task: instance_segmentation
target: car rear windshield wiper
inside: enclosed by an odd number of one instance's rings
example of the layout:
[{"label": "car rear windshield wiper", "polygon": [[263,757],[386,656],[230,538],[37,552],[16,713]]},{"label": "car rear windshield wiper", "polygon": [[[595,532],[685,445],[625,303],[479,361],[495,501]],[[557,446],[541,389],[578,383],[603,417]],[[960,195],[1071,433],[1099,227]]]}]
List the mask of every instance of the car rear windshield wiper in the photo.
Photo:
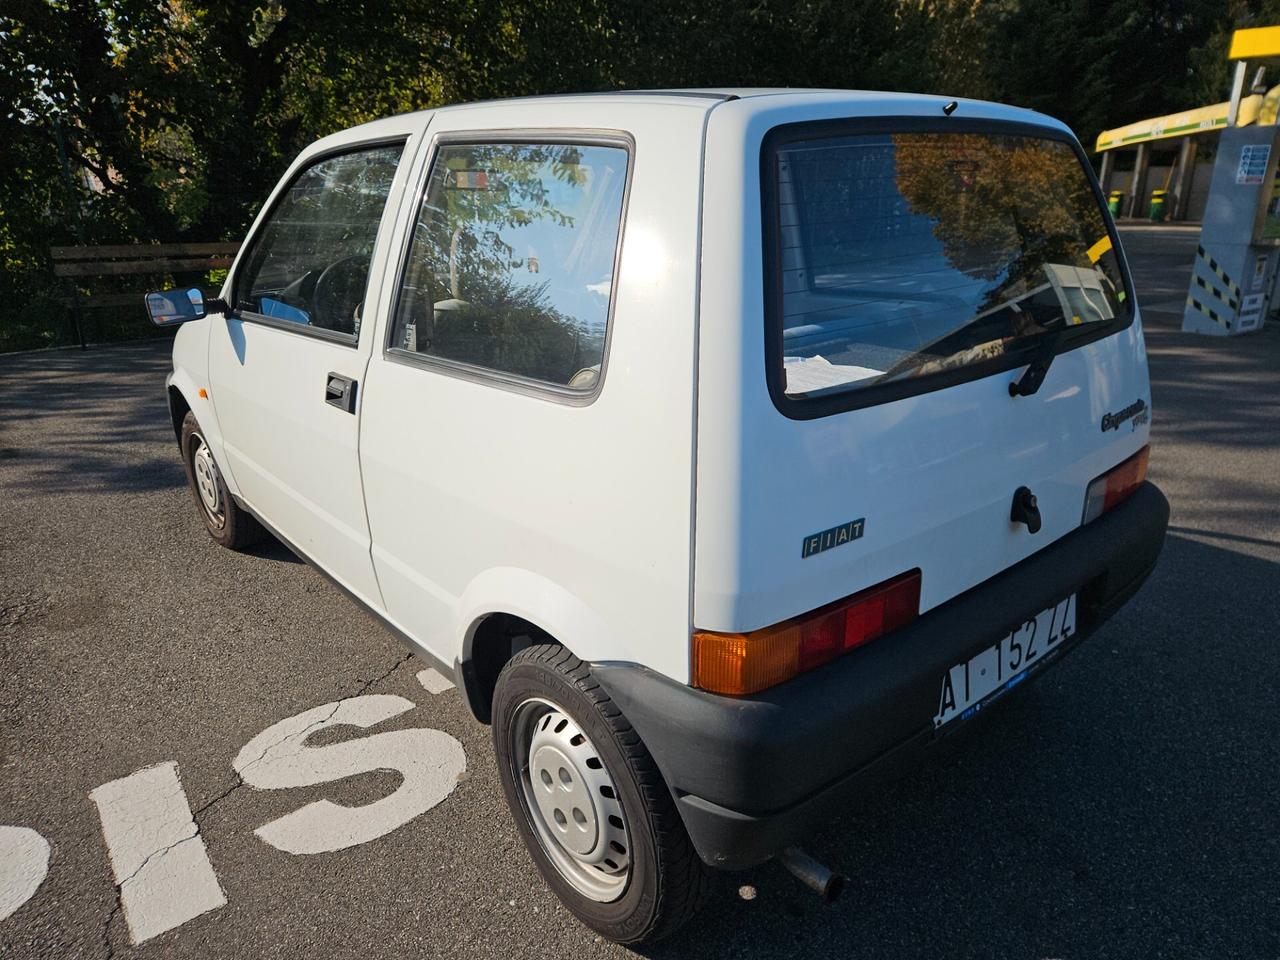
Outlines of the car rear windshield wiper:
[{"label": "car rear windshield wiper", "polygon": [[1018,380],[1009,383],[1009,392],[1011,397],[1024,396],[1031,396],[1039,390],[1057,353],[1057,349],[1066,327],[1058,330],[1045,333],[1035,353],[1023,374]]}]

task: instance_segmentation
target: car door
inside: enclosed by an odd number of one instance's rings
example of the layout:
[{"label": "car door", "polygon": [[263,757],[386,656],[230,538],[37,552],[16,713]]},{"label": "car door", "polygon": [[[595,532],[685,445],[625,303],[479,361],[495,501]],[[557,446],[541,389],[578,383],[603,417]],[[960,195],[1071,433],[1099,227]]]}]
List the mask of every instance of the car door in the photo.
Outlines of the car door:
[{"label": "car door", "polygon": [[[465,654],[471,627],[496,610],[534,622],[585,659],[636,660],[674,676],[687,676],[692,450],[694,300],[700,166],[691,160],[700,142],[706,105],[690,97],[620,114],[616,103],[590,99],[558,112],[550,129],[545,102],[440,112],[433,116],[415,186],[399,216],[398,289],[386,292],[385,330],[370,359],[360,446],[375,564],[389,619],[447,663]],[[638,163],[636,143],[669,144]]]},{"label": "car door", "polygon": [[372,563],[357,448],[361,386],[374,335],[374,313],[386,254],[379,234],[394,218],[395,204],[410,156],[410,135],[403,135],[329,148],[303,160],[279,190],[246,245],[229,285],[231,313],[214,323],[210,334],[209,363],[211,394],[222,437],[225,463],[244,502],[287,540],[367,604],[382,607]]}]

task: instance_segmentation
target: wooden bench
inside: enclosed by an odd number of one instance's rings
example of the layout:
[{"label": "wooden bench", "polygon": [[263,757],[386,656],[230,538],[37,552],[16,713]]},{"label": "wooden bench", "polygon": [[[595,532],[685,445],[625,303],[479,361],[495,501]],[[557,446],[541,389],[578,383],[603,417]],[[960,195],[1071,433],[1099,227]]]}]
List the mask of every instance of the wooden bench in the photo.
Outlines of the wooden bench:
[{"label": "wooden bench", "polygon": [[61,299],[71,306],[78,339],[82,348],[86,345],[83,332],[82,311],[92,309],[137,305],[141,312],[145,290],[83,296],[74,281],[78,279],[126,276],[164,276],[187,273],[201,273],[230,266],[239,247],[238,243],[216,242],[192,243],[108,245],[86,246],[51,246],[50,251],[56,276],[62,279],[69,292]]}]

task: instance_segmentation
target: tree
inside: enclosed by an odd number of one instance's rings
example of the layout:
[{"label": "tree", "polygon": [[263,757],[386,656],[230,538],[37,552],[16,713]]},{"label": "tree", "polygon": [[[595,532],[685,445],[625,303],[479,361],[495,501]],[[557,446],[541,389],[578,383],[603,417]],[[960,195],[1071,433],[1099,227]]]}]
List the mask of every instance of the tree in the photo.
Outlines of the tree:
[{"label": "tree", "polygon": [[1103,128],[1198,105],[1191,53],[1206,42],[1227,17],[1222,0],[1006,0],[992,14],[988,53],[990,80],[996,98],[1042,111],[1067,121],[1086,145],[1091,145]]},{"label": "tree", "polygon": [[320,135],[380,116],[459,101],[566,91],[683,86],[800,86],[920,91],[1008,100],[1061,117],[1089,144],[1101,128],[1218,99],[1226,95],[1225,47],[1232,27],[1280,20],[1280,0],[751,0],[708,0],[700,4],[655,0],[362,0],[7,0],[0,9],[0,128],[8,161],[0,167],[0,239],[7,268],[0,282],[5,316],[51,284],[46,246],[51,243],[237,239],[294,154]]},{"label": "tree", "polygon": [[[1198,104],[1216,102],[1226,98],[1230,87],[1232,66],[1227,59],[1231,35],[1235,29],[1280,24],[1280,0],[1228,0],[1223,15],[1204,43],[1192,50],[1189,57],[1190,76],[1187,88],[1188,99]],[[1273,65],[1268,85],[1280,84],[1280,77]]]}]

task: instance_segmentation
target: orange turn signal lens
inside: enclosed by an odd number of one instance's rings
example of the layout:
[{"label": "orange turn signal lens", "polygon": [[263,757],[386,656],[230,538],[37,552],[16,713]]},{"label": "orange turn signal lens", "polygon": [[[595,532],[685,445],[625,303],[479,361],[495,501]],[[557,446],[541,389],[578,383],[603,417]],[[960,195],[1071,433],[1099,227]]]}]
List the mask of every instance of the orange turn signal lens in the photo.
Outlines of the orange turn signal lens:
[{"label": "orange turn signal lens", "polygon": [[910,622],[918,615],[921,580],[921,572],[917,569],[802,616],[749,633],[694,632],[692,640],[692,685],[716,693],[741,695],[753,693],[782,682],[825,663]]},{"label": "orange turn signal lens", "polygon": [[789,631],[766,629],[747,634],[696,632],[693,637],[693,685],[712,692],[731,694],[747,694],[778,684],[794,676],[798,672],[799,654],[798,638]]}]

